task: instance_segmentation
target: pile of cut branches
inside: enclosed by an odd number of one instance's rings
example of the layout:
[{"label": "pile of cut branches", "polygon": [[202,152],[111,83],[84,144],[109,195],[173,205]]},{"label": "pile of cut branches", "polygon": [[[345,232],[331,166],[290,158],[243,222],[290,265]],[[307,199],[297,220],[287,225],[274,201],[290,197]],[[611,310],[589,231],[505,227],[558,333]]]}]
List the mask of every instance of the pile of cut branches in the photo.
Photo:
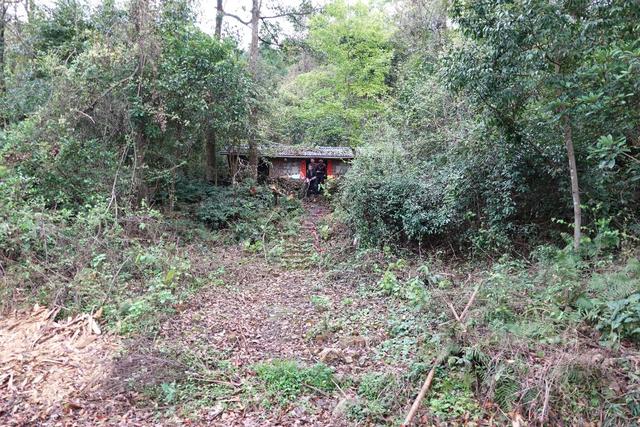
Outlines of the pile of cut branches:
[{"label": "pile of cut branches", "polygon": [[100,317],[100,312],[94,315],[82,314],[59,321],[55,320],[60,309],[50,309],[36,305],[31,311],[14,313],[0,320],[0,402],[0,420],[4,417],[31,422],[55,412],[81,411],[84,406],[80,396],[92,394],[99,390],[110,375],[112,362],[119,344],[116,337],[102,333],[96,319]]}]

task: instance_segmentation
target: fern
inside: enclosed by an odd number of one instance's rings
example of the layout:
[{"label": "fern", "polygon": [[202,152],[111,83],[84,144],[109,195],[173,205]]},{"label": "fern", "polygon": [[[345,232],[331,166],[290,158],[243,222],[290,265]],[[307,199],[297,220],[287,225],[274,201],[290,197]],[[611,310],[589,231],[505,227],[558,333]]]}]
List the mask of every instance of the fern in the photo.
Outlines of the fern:
[{"label": "fern", "polygon": [[516,400],[519,390],[519,384],[512,378],[504,378],[497,382],[495,389],[493,401],[505,412],[510,410],[513,404]]},{"label": "fern", "polygon": [[518,379],[513,367],[502,362],[498,362],[483,373],[483,383],[488,386],[494,392],[489,392],[492,396],[494,402],[503,410],[508,411],[517,400],[520,389]]},{"label": "fern", "polygon": [[621,270],[602,274],[594,274],[588,286],[589,291],[596,297],[605,300],[617,300],[626,298],[636,292],[640,292],[640,261],[633,259]]},{"label": "fern", "polygon": [[487,364],[490,359],[490,357],[476,346],[466,348],[466,350],[463,358],[469,362],[474,362],[480,365]]},{"label": "fern", "polygon": [[640,279],[636,280],[629,279],[626,275],[624,276],[621,274],[622,277],[616,277],[617,280],[610,281],[610,286],[606,290],[605,295],[607,299],[612,300],[627,298],[632,294],[640,290]]}]

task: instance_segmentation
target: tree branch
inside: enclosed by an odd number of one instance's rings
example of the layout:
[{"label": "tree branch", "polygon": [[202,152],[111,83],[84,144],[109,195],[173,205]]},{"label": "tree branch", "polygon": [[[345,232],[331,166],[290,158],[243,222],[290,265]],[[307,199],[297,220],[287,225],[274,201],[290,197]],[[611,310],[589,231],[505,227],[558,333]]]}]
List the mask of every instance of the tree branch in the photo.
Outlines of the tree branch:
[{"label": "tree branch", "polygon": [[273,46],[282,47],[280,44],[274,41],[270,41],[266,40],[259,36],[258,37],[258,38],[262,43]]},{"label": "tree branch", "polygon": [[268,33],[272,40],[272,42],[268,42],[259,37],[260,40],[264,43],[266,43],[270,45],[275,45],[279,47],[281,47],[281,45],[278,40],[276,34],[274,34],[269,27],[268,23],[264,22],[264,17],[259,19],[263,20],[264,26],[263,24],[263,29]]},{"label": "tree branch", "polygon": [[314,11],[310,11],[306,12],[307,11],[303,12],[285,12],[278,14],[270,16],[261,17],[261,19],[273,19],[285,17],[297,17],[310,15]]},{"label": "tree branch", "polygon": [[112,91],[119,86],[125,83],[129,80],[134,78],[138,72],[140,67],[138,65],[132,74],[111,85],[111,86],[104,91],[96,98],[86,107],[80,112],[84,114],[85,112],[94,108],[98,101],[105,97]]},{"label": "tree branch", "polygon": [[250,21],[245,21],[238,16],[234,14],[228,13],[224,11],[222,11],[223,15],[226,16],[230,17],[235,19],[244,25],[248,26],[250,25]]}]

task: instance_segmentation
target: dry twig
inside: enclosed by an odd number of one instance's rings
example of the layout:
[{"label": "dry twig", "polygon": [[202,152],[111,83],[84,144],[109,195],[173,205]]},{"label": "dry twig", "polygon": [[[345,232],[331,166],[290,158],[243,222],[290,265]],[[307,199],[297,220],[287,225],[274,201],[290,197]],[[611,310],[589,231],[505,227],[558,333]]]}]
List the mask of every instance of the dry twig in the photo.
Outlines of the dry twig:
[{"label": "dry twig", "polygon": [[[429,372],[425,381],[412,405],[410,410],[405,419],[402,425],[404,427],[410,424],[418,409],[421,402],[430,388],[436,369],[442,362],[449,353],[449,346],[447,345],[435,360],[433,366]],[[475,299],[480,286],[479,284],[474,290],[462,313],[458,316],[454,307],[447,302],[458,322],[464,327],[463,323],[466,316]]]}]

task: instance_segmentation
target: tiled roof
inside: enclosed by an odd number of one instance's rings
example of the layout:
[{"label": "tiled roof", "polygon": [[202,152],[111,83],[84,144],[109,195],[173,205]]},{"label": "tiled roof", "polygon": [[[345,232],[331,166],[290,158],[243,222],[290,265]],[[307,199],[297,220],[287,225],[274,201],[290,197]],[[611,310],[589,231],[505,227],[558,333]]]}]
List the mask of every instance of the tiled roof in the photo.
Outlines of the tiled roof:
[{"label": "tiled roof", "polygon": [[[275,158],[335,158],[349,159],[354,158],[354,150],[349,147],[331,147],[327,146],[307,147],[288,145],[271,145],[260,147],[258,150],[261,156]],[[219,152],[224,155],[231,154],[248,155],[248,146],[231,146]]]}]

